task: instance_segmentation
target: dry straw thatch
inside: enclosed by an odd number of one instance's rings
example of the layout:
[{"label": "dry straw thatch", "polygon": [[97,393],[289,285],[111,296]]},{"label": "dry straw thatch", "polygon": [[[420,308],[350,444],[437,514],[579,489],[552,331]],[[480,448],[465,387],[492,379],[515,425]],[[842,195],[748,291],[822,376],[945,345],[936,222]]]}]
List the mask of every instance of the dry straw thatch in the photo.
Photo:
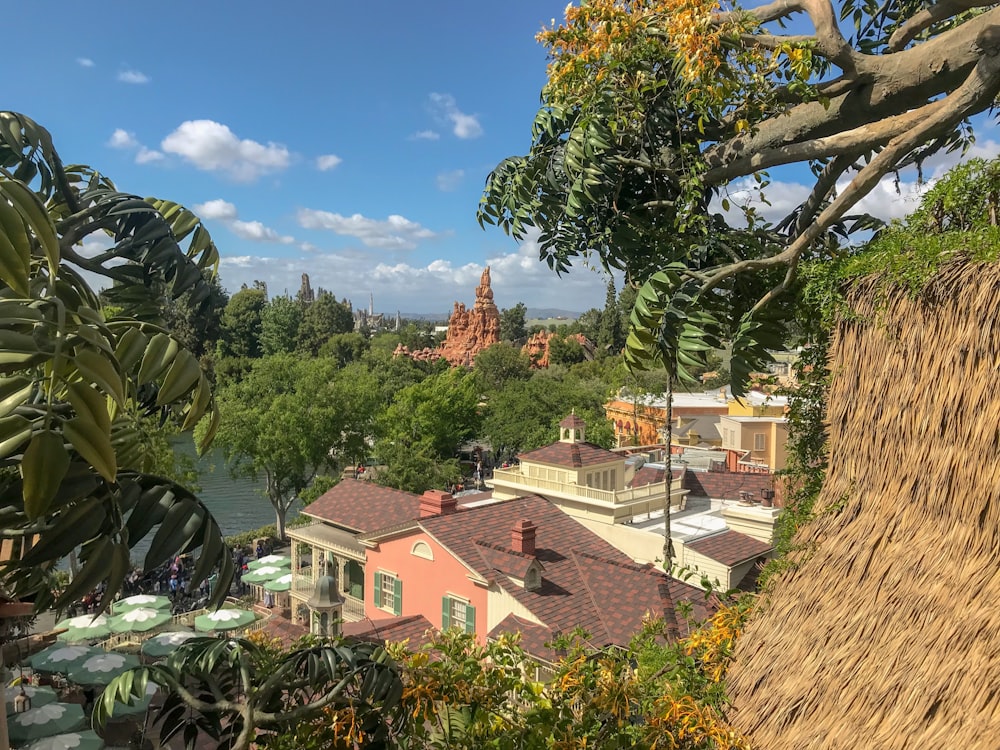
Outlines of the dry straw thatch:
[{"label": "dry straw thatch", "polygon": [[798,540],[810,548],[798,555],[801,566],[778,579],[771,599],[753,619],[738,644],[730,679],[734,723],[762,750],[940,748],[1000,748],[1000,267],[955,260],[942,269],[916,299],[869,279],[856,287],[850,303],[862,320],[840,324],[831,353],[833,380],[829,399],[830,469],[817,507],[829,510],[801,531]]}]

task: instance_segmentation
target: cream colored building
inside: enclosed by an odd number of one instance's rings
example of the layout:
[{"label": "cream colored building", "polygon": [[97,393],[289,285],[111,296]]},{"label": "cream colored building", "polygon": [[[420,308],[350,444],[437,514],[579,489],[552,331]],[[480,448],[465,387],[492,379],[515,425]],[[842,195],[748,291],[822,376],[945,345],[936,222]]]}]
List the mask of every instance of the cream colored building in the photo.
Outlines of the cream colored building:
[{"label": "cream colored building", "polygon": [[735,471],[748,469],[778,471],[786,467],[788,428],[787,418],[776,416],[726,416],[720,418],[718,429],[722,437],[722,448],[736,454],[736,466],[730,466],[730,470]]}]

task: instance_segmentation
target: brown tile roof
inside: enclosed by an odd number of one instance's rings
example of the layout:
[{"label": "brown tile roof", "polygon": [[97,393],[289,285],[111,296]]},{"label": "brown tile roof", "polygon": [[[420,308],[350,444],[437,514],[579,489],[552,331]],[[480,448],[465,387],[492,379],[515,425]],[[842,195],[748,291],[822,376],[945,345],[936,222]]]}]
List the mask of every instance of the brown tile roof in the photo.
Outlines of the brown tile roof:
[{"label": "brown tile roof", "polygon": [[273,615],[264,622],[262,629],[268,636],[279,639],[284,647],[289,647],[295,643],[299,638],[308,634],[310,630],[306,626],[293,622],[286,618],[275,615]]},{"label": "brown tile roof", "polygon": [[[647,465],[641,467],[636,472],[629,486],[634,488],[651,484],[665,482],[666,476],[665,466],[661,465]],[[680,487],[677,483],[683,479],[685,468],[672,470],[672,479],[675,483],[675,487]]]},{"label": "brown tile roof", "polygon": [[752,558],[764,555],[772,550],[772,546],[739,532],[731,530],[727,530],[686,544],[695,551],[727,566],[733,566]]},{"label": "brown tile roof", "polygon": [[[495,570],[505,575],[510,575],[524,580],[531,565],[535,561],[535,557],[516,551],[500,545],[496,545],[480,540],[476,540],[478,551],[488,569]],[[492,580],[495,576],[486,576]]]},{"label": "brown tile roof", "polygon": [[342,629],[344,635],[358,640],[379,643],[395,643],[409,640],[410,649],[415,649],[429,642],[428,631],[433,630],[433,625],[424,615],[409,615],[399,617],[362,621],[343,624]]},{"label": "brown tile roof", "polygon": [[521,645],[528,653],[554,663],[558,656],[547,645],[554,639],[555,635],[551,629],[543,625],[510,614],[491,630],[487,637],[494,639],[504,633],[521,633]]},{"label": "brown tile roof", "polygon": [[[467,565],[505,590],[552,631],[568,631],[578,626],[588,632],[595,645],[626,644],[647,612],[665,616],[672,622],[674,596],[694,599],[702,596],[702,591],[678,582],[675,586],[661,573],[649,566],[638,566],[621,552],[543,498],[533,495],[497,504],[459,511],[452,515],[422,519],[420,525]],[[511,527],[522,517],[536,524],[536,558],[544,568],[541,587],[530,592],[507,578],[483,552],[510,548]],[[536,651],[536,656],[551,658]]]},{"label": "brown tile roof", "polygon": [[577,429],[585,427],[585,421],[574,413],[573,413],[562,420],[558,425],[561,427],[573,429]]},{"label": "brown tile roof", "polygon": [[414,494],[380,486],[372,482],[349,479],[344,479],[303,509],[303,514],[358,532],[365,533],[401,524],[418,518],[420,514],[420,497]]},{"label": "brown tile roof", "polygon": [[613,452],[587,442],[577,443],[556,442],[520,455],[519,460],[575,468],[607,463],[617,460],[622,460],[622,456]]}]

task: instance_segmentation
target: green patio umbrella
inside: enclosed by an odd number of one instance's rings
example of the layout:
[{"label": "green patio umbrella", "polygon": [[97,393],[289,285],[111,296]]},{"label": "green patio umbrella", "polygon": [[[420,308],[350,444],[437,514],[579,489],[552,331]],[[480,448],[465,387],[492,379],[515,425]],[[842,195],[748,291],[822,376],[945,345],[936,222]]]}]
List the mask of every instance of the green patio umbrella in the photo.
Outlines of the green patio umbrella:
[{"label": "green patio umbrella", "polygon": [[31,707],[35,708],[58,701],[58,696],[53,688],[45,686],[38,686],[23,684],[6,687],[5,693],[5,701],[8,715],[14,714],[14,700],[20,693],[22,686],[31,703]]},{"label": "green patio umbrella", "polygon": [[243,581],[249,583],[263,583],[288,574],[289,570],[286,568],[275,566],[261,566],[251,573],[245,574],[242,578]]},{"label": "green patio umbrella", "polygon": [[247,563],[247,567],[251,570],[257,570],[262,567],[268,566],[290,568],[292,562],[290,557],[282,555],[275,555],[267,555]]},{"label": "green patio umbrella", "polygon": [[151,637],[143,642],[140,650],[143,655],[153,658],[162,658],[171,654],[179,646],[191,639],[204,636],[194,632],[173,631],[160,633]]},{"label": "green patio umbrella", "polygon": [[107,652],[102,651],[100,654],[92,656],[71,667],[66,674],[68,680],[78,685],[85,686],[106,686],[114,676],[140,665],[138,657],[133,655]]},{"label": "green patio umbrella", "polygon": [[55,735],[83,729],[88,725],[82,706],[77,704],[51,703],[25,712],[8,715],[8,732],[11,745],[21,745]]},{"label": "green patio umbrella", "polygon": [[231,608],[233,609],[220,609],[215,612],[195,617],[195,627],[197,631],[206,632],[225,631],[244,627],[258,619],[253,611]]},{"label": "green patio umbrella", "polygon": [[170,611],[172,607],[172,602],[168,597],[159,595],[143,594],[139,594],[124,598],[112,604],[111,609],[114,614],[120,614],[139,607]]},{"label": "green patio umbrella", "polygon": [[31,656],[28,663],[36,671],[50,673],[67,673],[68,669],[84,661],[91,656],[103,654],[103,650],[88,646],[57,643]]},{"label": "green patio umbrella", "polygon": [[145,632],[170,622],[171,618],[171,612],[147,607],[137,607],[110,618],[109,625],[112,632],[120,633],[131,632]]},{"label": "green patio umbrella", "polygon": [[65,619],[56,624],[54,629],[67,629],[67,632],[60,634],[58,639],[68,642],[76,642],[106,638],[111,632],[108,626],[108,617],[104,615],[93,615],[87,614]]},{"label": "green patio umbrella", "polygon": [[27,746],[24,750],[102,750],[105,746],[104,740],[91,730],[60,734],[38,740]]},{"label": "green patio umbrella", "polygon": [[287,591],[291,588],[292,574],[287,572],[286,574],[272,580],[264,583],[264,588],[269,591],[276,592],[282,592]]}]

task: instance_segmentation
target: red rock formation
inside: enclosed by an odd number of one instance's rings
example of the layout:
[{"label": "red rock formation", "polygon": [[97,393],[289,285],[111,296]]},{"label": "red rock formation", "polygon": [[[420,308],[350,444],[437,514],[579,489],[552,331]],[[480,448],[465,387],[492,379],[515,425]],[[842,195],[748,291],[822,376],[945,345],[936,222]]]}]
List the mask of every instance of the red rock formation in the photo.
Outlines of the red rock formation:
[{"label": "red rock formation", "polygon": [[500,316],[499,311],[493,300],[493,294],[490,283],[490,270],[487,265],[481,277],[480,284],[476,289],[476,299],[472,308],[467,310],[463,303],[456,302],[450,319],[446,338],[437,351],[445,357],[452,366],[471,366],[480,351],[500,341]]},{"label": "red rock formation", "polygon": [[409,347],[399,343],[393,353],[393,357],[405,356],[416,361],[435,361],[443,356],[438,351],[427,347],[417,350],[410,350]]}]

